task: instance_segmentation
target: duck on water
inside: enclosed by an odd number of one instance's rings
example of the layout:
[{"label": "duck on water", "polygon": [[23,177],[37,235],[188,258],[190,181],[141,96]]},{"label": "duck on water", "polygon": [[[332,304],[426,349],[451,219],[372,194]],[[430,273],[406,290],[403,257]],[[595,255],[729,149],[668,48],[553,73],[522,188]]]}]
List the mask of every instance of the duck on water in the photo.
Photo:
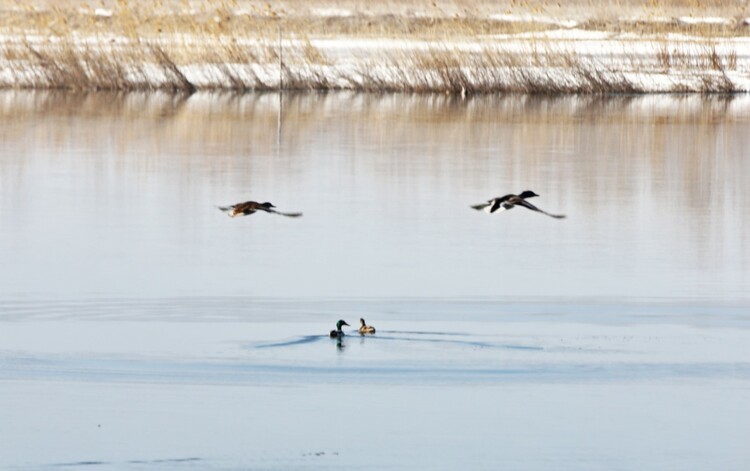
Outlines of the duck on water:
[{"label": "duck on water", "polygon": [[501,197],[497,197],[489,200],[485,203],[470,206],[473,208],[480,211],[484,211],[488,213],[493,213],[497,211],[509,210],[516,206],[521,206],[533,211],[541,213],[551,217],[561,219],[567,217],[564,215],[551,214],[529,203],[526,199],[540,196],[529,189],[517,195],[513,194],[508,194]]},{"label": "duck on water", "polygon": [[366,334],[373,334],[377,331],[376,330],[373,326],[368,326],[363,318],[360,318],[360,326],[358,332],[363,335]]},{"label": "duck on water", "polygon": [[345,335],[343,331],[342,330],[342,326],[348,326],[350,325],[343,320],[339,320],[336,324],[336,329],[330,331],[329,336],[331,338],[340,338],[344,336]]}]

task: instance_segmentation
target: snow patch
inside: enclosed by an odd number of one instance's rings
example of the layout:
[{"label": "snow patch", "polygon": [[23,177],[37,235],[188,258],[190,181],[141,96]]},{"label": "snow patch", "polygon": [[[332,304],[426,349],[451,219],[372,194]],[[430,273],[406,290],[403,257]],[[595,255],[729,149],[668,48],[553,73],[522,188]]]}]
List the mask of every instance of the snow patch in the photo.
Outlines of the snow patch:
[{"label": "snow patch", "polygon": [[350,17],[354,15],[354,13],[352,10],[340,8],[315,8],[310,11],[313,16],[324,17]]},{"label": "snow patch", "polygon": [[684,16],[677,19],[682,23],[693,25],[703,24],[716,25],[729,25],[733,23],[733,20],[727,18],[717,17],[700,17]]},{"label": "snow patch", "polygon": [[103,8],[96,8],[94,12],[94,16],[96,17],[105,18],[109,18],[113,16],[113,14],[112,10],[107,9]]}]

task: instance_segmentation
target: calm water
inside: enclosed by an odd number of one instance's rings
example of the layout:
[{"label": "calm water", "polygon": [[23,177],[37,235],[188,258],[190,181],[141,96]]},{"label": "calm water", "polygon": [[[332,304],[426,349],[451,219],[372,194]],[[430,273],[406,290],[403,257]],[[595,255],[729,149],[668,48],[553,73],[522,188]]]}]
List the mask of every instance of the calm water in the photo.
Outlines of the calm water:
[{"label": "calm water", "polygon": [[[465,100],[440,96],[329,94],[284,95],[281,109],[278,95],[130,95],[0,92],[0,468],[23,470],[96,469],[503,469],[749,469],[750,461],[750,261],[750,98],[650,97],[592,98],[479,97]],[[468,208],[489,198],[529,188],[540,194],[534,205],[569,217],[560,221],[522,209],[490,215]],[[262,214],[230,220],[215,207],[250,199],[274,202],[281,211],[304,211],[298,219]],[[362,315],[379,329],[373,338],[348,337],[339,344],[325,335],[339,317],[354,325]]]},{"label": "calm water", "polygon": [[[5,92],[0,95],[0,242],[0,299],[205,296],[320,297],[552,297],[750,301],[750,132],[750,99],[646,97],[621,99],[496,97],[466,100],[400,95],[307,94],[287,97],[278,129],[278,95],[201,95],[185,99],[156,95],[68,95]],[[544,209],[569,215],[561,221],[520,210],[489,216],[467,208],[491,197],[529,188],[542,195],[534,202]],[[299,220],[260,215],[231,221],[214,206],[251,199],[272,201],[282,210],[304,211]]]}]

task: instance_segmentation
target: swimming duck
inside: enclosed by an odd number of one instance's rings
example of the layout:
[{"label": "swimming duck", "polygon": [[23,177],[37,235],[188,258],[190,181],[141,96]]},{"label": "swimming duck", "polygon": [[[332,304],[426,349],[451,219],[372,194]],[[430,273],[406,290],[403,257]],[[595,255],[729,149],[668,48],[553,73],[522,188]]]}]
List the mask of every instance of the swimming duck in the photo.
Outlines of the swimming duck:
[{"label": "swimming duck", "polygon": [[548,213],[529,203],[526,199],[540,196],[529,189],[518,195],[509,194],[489,200],[485,203],[470,206],[474,209],[479,210],[483,210],[488,213],[493,213],[496,211],[509,210],[516,206],[521,206],[526,208],[546,215],[551,217],[561,219],[567,217],[564,215],[557,215]]},{"label": "swimming duck", "polygon": [[361,334],[373,334],[377,331],[376,330],[373,326],[367,326],[364,319],[362,317],[360,320],[360,326],[358,332]]},{"label": "swimming duck", "polygon": [[302,213],[288,213],[277,211],[273,208],[277,208],[272,203],[268,202],[260,203],[252,201],[245,202],[223,207],[219,205],[218,209],[227,213],[231,217],[244,216],[253,214],[258,211],[261,211],[273,214],[277,214],[289,217],[297,217],[302,216]]},{"label": "swimming duck", "polygon": [[339,320],[336,324],[336,330],[331,330],[329,334],[330,338],[339,338],[344,336],[345,335],[343,331],[342,330],[342,326],[348,326],[350,325],[343,320]]}]

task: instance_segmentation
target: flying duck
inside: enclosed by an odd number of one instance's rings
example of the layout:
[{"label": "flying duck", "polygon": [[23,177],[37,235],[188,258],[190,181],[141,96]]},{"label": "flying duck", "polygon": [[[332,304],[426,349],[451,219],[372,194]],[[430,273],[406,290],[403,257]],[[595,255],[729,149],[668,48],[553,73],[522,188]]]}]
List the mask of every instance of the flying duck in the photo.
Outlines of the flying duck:
[{"label": "flying duck", "polygon": [[269,202],[260,203],[253,201],[248,201],[246,202],[240,203],[228,206],[219,206],[218,209],[227,213],[231,217],[244,216],[253,214],[258,211],[281,215],[289,217],[297,217],[302,216],[302,213],[287,213],[274,210],[275,206]]},{"label": "flying duck", "polygon": [[486,203],[470,206],[474,209],[479,210],[483,210],[488,213],[493,213],[496,211],[509,210],[516,206],[521,206],[526,208],[546,215],[555,218],[561,219],[567,217],[564,215],[557,215],[548,213],[529,203],[526,199],[540,196],[529,189],[518,195],[510,194],[488,200]]},{"label": "flying duck", "polygon": [[342,330],[342,326],[347,325],[345,326],[350,326],[343,320],[339,320],[336,324],[336,330],[331,330],[329,334],[330,338],[339,338],[344,336],[345,335],[343,331]]},{"label": "flying duck", "polygon": [[364,319],[362,317],[360,320],[360,326],[358,332],[361,334],[373,334],[377,331],[376,330],[373,326],[367,326]]}]

